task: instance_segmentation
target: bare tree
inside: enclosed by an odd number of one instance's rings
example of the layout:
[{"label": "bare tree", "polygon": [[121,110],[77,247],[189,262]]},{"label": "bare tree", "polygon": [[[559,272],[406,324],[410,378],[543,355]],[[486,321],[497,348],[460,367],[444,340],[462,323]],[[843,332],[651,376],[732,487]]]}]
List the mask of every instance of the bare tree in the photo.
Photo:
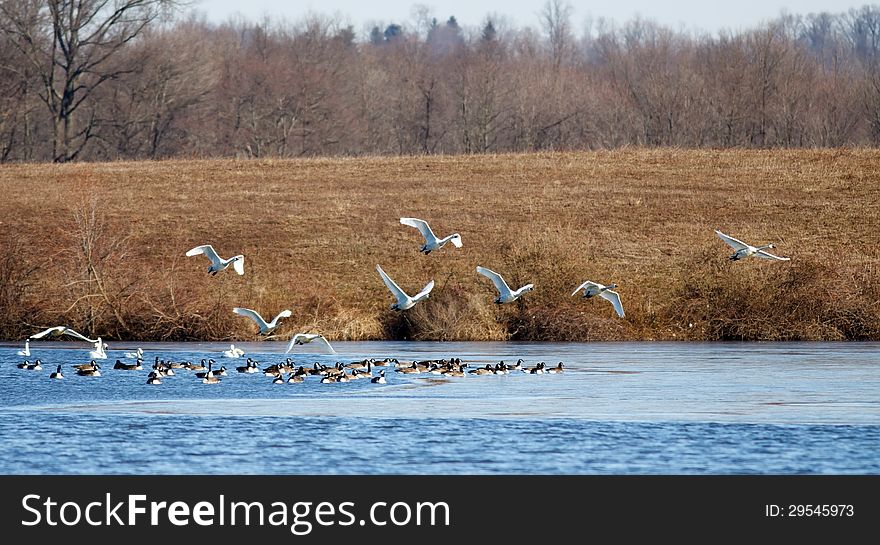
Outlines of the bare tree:
[{"label": "bare tree", "polygon": [[134,68],[109,63],[123,47],[137,36],[166,9],[176,5],[175,0],[1,0],[0,5],[0,30],[15,37],[14,41],[39,76],[42,84],[40,96],[52,116],[52,159],[58,163],[75,159],[94,135],[95,123],[94,112],[87,112],[79,119],[80,110],[87,110],[88,101],[93,92],[106,82]]}]

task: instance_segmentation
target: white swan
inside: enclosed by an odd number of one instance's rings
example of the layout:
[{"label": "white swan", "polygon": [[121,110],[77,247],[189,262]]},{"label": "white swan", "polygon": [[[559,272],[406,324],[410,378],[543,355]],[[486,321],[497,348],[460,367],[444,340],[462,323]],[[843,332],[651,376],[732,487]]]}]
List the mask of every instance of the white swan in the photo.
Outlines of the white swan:
[{"label": "white swan", "polygon": [[401,224],[417,228],[425,239],[426,243],[421,247],[420,251],[427,255],[432,251],[442,248],[446,243],[451,242],[456,248],[462,248],[461,238],[458,232],[441,239],[436,236],[431,229],[426,221],[415,218],[400,218]]},{"label": "white swan", "polygon": [[533,290],[534,286],[530,283],[525,285],[514,291],[513,292],[502,277],[498,273],[480,266],[476,266],[476,272],[492,280],[500,295],[494,299],[494,303],[499,304],[508,303],[516,300],[525,293]]},{"label": "white swan", "polygon": [[24,349],[17,352],[17,355],[22,356],[28,357],[32,354],[30,354],[29,343],[29,339],[26,339]]},{"label": "white swan", "polygon": [[406,310],[413,307],[416,303],[428,297],[434,286],[434,281],[432,280],[418,293],[410,298],[383,270],[377,263],[376,269],[387,287],[398,301],[390,306],[391,310]]},{"label": "white swan", "polygon": [[90,358],[95,359],[107,359],[106,349],[110,347],[104,343],[99,336],[95,343],[94,349],[89,352]]},{"label": "white swan", "polygon": [[289,353],[295,345],[301,345],[315,341],[324,346],[328,349],[330,353],[335,354],[336,352],[324,336],[319,334],[309,333],[296,333],[291,339],[288,345],[285,353]]},{"label": "white swan", "polygon": [[58,337],[64,335],[73,337],[93,344],[98,342],[98,339],[91,339],[65,326],[55,326],[30,336],[29,339],[41,339],[47,337]]},{"label": "white swan", "polygon": [[235,347],[234,344],[231,344],[229,349],[223,352],[221,356],[228,358],[238,358],[244,355],[244,351],[240,349]]},{"label": "white swan", "polygon": [[716,229],[715,232],[719,238],[736,251],[728,258],[733,261],[739,260],[751,256],[772,260],[785,261],[790,261],[790,258],[777,256],[769,253],[763,250],[775,248],[775,244],[769,244],[761,246],[755,247],[727,235]]},{"label": "white swan", "polygon": [[612,290],[618,287],[613,283],[607,286],[593,282],[588,280],[583,283],[574,290],[572,296],[576,295],[579,291],[583,289],[583,298],[590,298],[597,295],[611,302],[615,310],[619,317],[624,318],[625,316],[621,301],[618,293]]},{"label": "white swan", "polygon": [[244,255],[237,255],[227,259],[221,259],[211,245],[200,245],[186,252],[186,256],[190,257],[203,254],[211,260],[211,266],[207,269],[210,274],[215,275],[219,272],[225,270],[231,264],[236,272],[240,275],[244,274]]},{"label": "white swan", "polygon": [[126,352],[125,354],[125,358],[130,359],[143,359],[143,351],[139,346],[136,351],[137,352]]},{"label": "white swan", "polygon": [[257,311],[245,308],[237,307],[232,309],[234,313],[239,315],[251,318],[258,325],[260,334],[266,335],[273,331],[279,325],[278,323],[280,319],[290,317],[293,313],[289,310],[282,310],[272,321],[267,323]]}]

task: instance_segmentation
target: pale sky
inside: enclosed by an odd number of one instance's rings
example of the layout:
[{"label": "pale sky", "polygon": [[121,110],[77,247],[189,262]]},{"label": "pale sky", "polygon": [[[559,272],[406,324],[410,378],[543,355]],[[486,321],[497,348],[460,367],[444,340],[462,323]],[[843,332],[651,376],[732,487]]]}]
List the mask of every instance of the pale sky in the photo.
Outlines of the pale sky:
[{"label": "pale sky", "polygon": [[[454,15],[462,26],[478,26],[489,13],[506,16],[512,25],[521,26],[538,24],[538,14],[545,0],[324,0],[310,0],[195,0],[194,8],[207,14],[208,19],[213,22],[222,22],[237,14],[252,20],[258,20],[265,16],[293,21],[310,12],[328,15],[340,15],[359,32],[372,22],[394,22],[406,24],[413,21],[413,6],[421,4],[430,7],[433,16],[442,21]],[[620,23],[638,15],[675,28],[698,29],[714,32],[723,28],[736,30],[751,27],[763,21],[774,18],[784,11],[795,14],[827,11],[835,13],[872,3],[871,0],[852,1],[846,0],[732,0],[723,1],[703,0],[656,1],[646,0],[571,0],[574,27],[579,30],[587,19],[605,18]]]}]

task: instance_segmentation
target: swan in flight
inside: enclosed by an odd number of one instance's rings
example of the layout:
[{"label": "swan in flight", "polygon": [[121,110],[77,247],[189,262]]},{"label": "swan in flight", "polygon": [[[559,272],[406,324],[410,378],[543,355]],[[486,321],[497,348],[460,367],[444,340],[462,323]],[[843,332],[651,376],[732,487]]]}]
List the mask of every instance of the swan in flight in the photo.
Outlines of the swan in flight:
[{"label": "swan in flight", "polygon": [[446,243],[451,242],[456,248],[462,248],[462,242],[459,234],[455,233],[441,239],[436,236],[431,229],[426,221],[415,218],[400,218],[401,224],[417,228],[425,239],[426,243],[421,247],[420,251],[427,255],[432,251],[442,248]]},{"label": "swan in flight", "polygon": [[611,302],[615,310],[619,317],[624,318],[625,316],[621,301],[618,293],[613,290],[618,287],[615,283],[606,286],[588,280],[583,283],[574,290],[572,296],[576,295],[578,291],[583,290],[583,298],[591,298],[597,295]]},{"label": "swan in flight", "polygon": [[95,359],[107,359],[106,349],[110,347],[104,343],[99,336],[95,342],[93,350],[89,352],[90,358]]},{"label": "swan in flight", "polygon": [[139,346],[136,351],[137,352],[126,352],[125,354],[125,358],[130,359],[143,359],[143,351]]},{"label": "swan in flight", "polygon": [[406,310],[413,307],[416,303],[424,299],[428,298],[429,294],[435,285],[433,279],[418,293],[410,298],[383,270],[377,263],[376,269],[387,287],[398,301],[390,306],[391,310]]},{"label": "swan in flight", "polygon": [[73,337],[94,344],[98,343],[98,339],[91,339],[65,326],[55,326],[30,336],[29,339],[40,339],[48,337],[58,337],[64,335]]},{"label": "swan in flight", "polygon": [[765,249],[770,249],[775,248],[775,244],[769,244],[762,246],[755,247],[727,235],[716,229],[715,232],[719,238],[736,251],[728,258],[733,261],[739,260],[751,256],[772,260],[785,261],[790,261],[790,258],[776,256],[765,251]]},{"label": "swan in flight", "polygon": [[215,275],[219,272],[225,270],[231,264],[236,272],[240,275],[244,274],[244,255],[237,255],[227,259],[221,259],[211,245],[200,245],[186,252],[186,256],[190,257],[203,254],[211,261],[211,265],[208,270],[210,274]]},{"label": "swan in flight", "polygon": [[229,349],[223,352],[221,356],[228,358],[238,358],[244,355],[244,351],[240,349],[235,347],[234,344],[231,344]]},{"label": "swan in flight", "polygon": [[291,339],[288,345],[285,353],[289,353],[295,345],[303,345],[315,341],[326,348],[330,353],[335,354],[336,352],[324,336],[319,334],[311,333],[296,333]]},{"label": "swan in flight", "polygon": [[245,308],[237,307],[232,309],[235,314],[251,318],[258,325],[260,335],[267,335],[277,328],[280,319],[290,317],[293,313],[289,310],[283,310],[270,322],[266,322],[258,312]]},{"label": "swan in flight", "polygon": [[22,356],[28,357],[32,354],[30,354],[29,343],[29,339],[26,339],[24,349],[17,352],[17,355]]},{"label": "swan in flight", "polygon": [[500,295],[494,299],[494,303],[499,304],[508,303],[516,300],[525,293],[533,290],[534,286],[530,283],[525,285],[514,291],[513,292],[499,273],[477,265],[476,272],[492,280]]}]

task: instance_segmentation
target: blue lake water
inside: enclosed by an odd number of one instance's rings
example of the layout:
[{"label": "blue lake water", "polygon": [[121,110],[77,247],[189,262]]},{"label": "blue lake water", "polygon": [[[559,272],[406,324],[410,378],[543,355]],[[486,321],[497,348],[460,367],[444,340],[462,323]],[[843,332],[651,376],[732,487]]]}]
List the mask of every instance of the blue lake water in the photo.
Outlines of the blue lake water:
[{"label": "blue lake water", "polygon": [[[261,374],[239,374],[233,370],[246,360],[219,357],[228,345],[212,343],[113,343],[101,377],[77,377],[71,365],[88,362],[88,347],[81,343],[44,342],[31,344],[32,357],[42,359],[43,371],[18,370],[20,344],[0,344],[0,473],[57,474],[281,473],[286,474],[740,474],[749,473],[880,474],[880,343],[427,343],[401,342],[335,343],[337,356],[314,355],[309,345],[290,355],[300,365],[390,356],[408,360],[458,356],[472,367],[523,358],[527,364],[566,362],[564,374],[445,377],[434,375],[402,375],[387,367],[388,385],[361,381],[322,385],[316,376],[301,384],[276,384]],[[114,361],[140,345],[148,365],[157,357],[179,361],[212,357],[231,371],[218,385],[206,385],[183,369],[157,386],[145,385],[149,365],[143,371],[112,370]],[[284,342],[236,343],[264,366],[283,360]],[[66,379],[50,381],[49,374],[62,363]]]}]

